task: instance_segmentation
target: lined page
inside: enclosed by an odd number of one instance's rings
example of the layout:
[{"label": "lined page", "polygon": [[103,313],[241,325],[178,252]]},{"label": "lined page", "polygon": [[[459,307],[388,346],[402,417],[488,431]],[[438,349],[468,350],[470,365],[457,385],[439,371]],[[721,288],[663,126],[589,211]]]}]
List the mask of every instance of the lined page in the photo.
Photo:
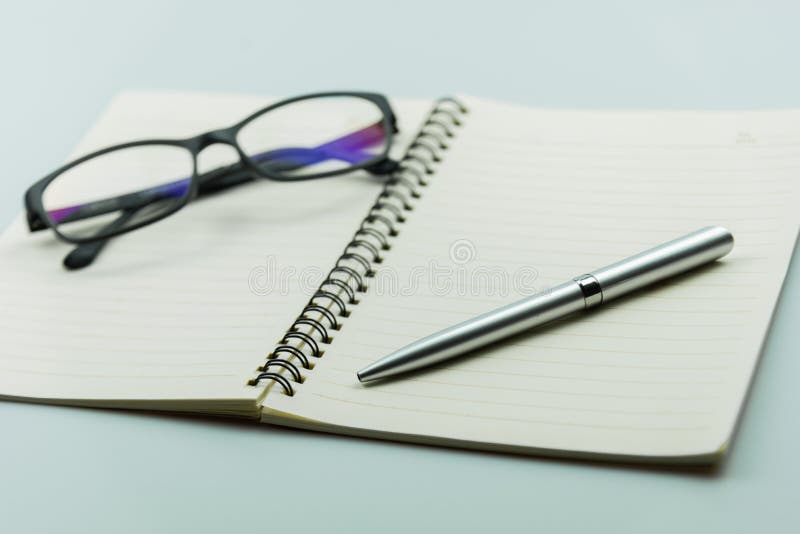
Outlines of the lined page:
[{"label": "lined page", "polygon": [[[800,168],[800,112],[612,112],[536,110],[466,98],[471,111],[438,172],[402,228],[369,290],[295,396],[268,395],[264,420],[358,434],[379,435],[497,449],[629,457],[711,459],[724,452],[743,401],[789,263],[798,232],[798,172]],[[574,316],[406,378],[363,386],[354,373],[370,362],[428,334],[710,224],[727,226],[737,239],[733,252],[715,265],[608,304],[584,316]]]},{"label": "lined page", "polygon": [[[260,389],[245,385],[321,281],[312,277],[327,271],[380,189],[380,181],[361,172],[349,176],[293,183],[262,180],[193,202],[174,216],[111,241],[97,261],[87,269],[68,273],[60,264],[72,246],[57,241],[51,232],[29,233],[21,216],[0,238],[0,337],[0,392],[1,396],[83,404],[239,413],[245,410],[255,417]],[[195,94],[131,92],[118,96],[76,150],[80,154],[118,142],[144,138],[180,138],[229,125],[268,104],[269,98]],[[399,145],[417,128],[429,102],[406,102],[398,108],[401,131]],[[213,168],[236,157],[231,148],[213,146],[200,154],[200,170]],[[308,279],[279,278],[286,266],[311,275]],[[313,128],[314,124],[296,124],[297,128]]]}]

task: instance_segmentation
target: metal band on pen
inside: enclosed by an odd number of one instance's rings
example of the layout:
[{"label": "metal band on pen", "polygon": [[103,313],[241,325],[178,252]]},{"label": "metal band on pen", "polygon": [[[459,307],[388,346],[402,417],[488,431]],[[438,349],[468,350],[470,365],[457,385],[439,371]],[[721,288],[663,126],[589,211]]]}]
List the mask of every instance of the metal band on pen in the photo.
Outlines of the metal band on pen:
[{"label": "metal band on pen", "polygon": [[579,286],[583,294],[585,306],[585,309],[589,309],[603,303],[603,292],[599,282],[592,274],[585,274],[573,279]]}]

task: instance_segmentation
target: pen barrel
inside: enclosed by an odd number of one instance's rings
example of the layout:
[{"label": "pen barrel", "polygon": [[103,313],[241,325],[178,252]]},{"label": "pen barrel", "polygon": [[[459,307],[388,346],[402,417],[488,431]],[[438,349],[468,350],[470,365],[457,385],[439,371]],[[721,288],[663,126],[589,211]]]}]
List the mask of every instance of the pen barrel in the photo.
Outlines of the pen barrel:
[{"label": "pen barrel", "polygon": [[599,283],[602,302],[615,298],[721,258],[732,250],[734,242],[733,236],[727,229],[717,226],[704,228],[595,271],[589,274]]},{"label": "pen barrel", "polygon": [[391,355],[395,360],[391,363],[396,373],[419,367],[421,362],[427,365],[445,360],[495,342],[581,310],[587,309],[627,293],[700,266],[726,255],[733,248],[733,236],[723,227],[707,227],[569,281],[545,290],[531,296],[443,330]]},{"label": "pen barrel", "polygon": [[585,308],[583,295],[579,286],[573,280],[558,285],[516,302],[494,310],[444,330],[439,335],[426,338],[430,343],[428,353],[437,361],[447,359],[455,355],[475,349],[536,327]]},{"label": "pen barrel", "polygon": [[522,300],[484,314],[431,335],[401,349],[359,371],[358,376],[361,381],[367,381],[409,371],[446,360],[466,352],[471,351],[585,308],[584,299],[579,285],[573,281],[569,281]]},{"label": "pen barrel", "polygon": [[358,372],[358,380],[365,381],[383,378],[443,361],[584,309],[588,309],[614,298],[713,261],[727,254],[733,248],[733,237],[726,229],[719,227],[708,227],[538,293],[525,299],[484,314],[436,333],[403,348],[370,365]]}]

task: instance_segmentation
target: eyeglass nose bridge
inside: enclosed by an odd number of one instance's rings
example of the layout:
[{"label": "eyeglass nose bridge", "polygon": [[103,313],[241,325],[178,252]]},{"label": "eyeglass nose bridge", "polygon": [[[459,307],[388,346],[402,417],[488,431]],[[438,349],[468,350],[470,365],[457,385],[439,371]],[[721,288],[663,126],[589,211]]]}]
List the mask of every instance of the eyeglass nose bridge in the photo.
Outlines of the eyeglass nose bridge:
[{"label": "eyeglass nose bridge", "polygon": [[194,152],[197,154],[209,146],[217,144],[223,144],[231,146],[239,151],[235,133],[231,129],[221,129],[208,132],[199,136],[195,140]]}]

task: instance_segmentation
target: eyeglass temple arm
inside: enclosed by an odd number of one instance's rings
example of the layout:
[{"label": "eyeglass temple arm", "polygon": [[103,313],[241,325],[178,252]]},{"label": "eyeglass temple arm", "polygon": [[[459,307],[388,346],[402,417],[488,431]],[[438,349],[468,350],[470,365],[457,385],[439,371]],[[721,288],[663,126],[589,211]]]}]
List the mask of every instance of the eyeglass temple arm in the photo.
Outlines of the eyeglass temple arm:
[{"label": "eyeglass temple arm", "polygon": [[[82,205],[71,206],[59,209],[64,211],[75,209],[74,213],[58,218],[57,223],[71,222],[122,210],[137,209],[145,206],[161,198],[171,196],[168,191],[183,189],[186,179],[181,179],[157,187],[95,201]],[[198,196],[210,194],[245,182],[252,181],[252,175],[238,163],[233,165],[217,169],[201,176],[198,191]],[[41,219],[29,214],[28,221],[30,231],[34,232],[48,229]]]},{"label": "eyeglass temple arm", "polygon": [[[198,188],[198,196],[212,194],[249,181],[253,180],[252,175],[244,169],[231,169],[242,164],[238,163],[231,166],[218,169],[202,176],[209,176],[209,180]],[[63,266],[69,270],[76,270],[84,268],[92,264],[102,251],[111,238],[105,238],[79,245],[63,258]],[[130,220],[140,208],[128,208],[119,217],[98,231],[98,233],[109,232],[121,227]],[[394,169],[397,163],[388,159],[377,164],[390,166]],[[391,170],[383,172],[376,172],[376,174],[385,174]]]},{"label": "eyeglass temple arm", "polygon": [[[162,198],[180,196],[184,194],[189,185],[188,178],[179,180],[148,189],[137,191],[119,196],[102,199],[83,204],[65,207],[49,211],[51,218],[58,224],[80,220],[122,210],[137,209],[152,203]],[[29,217],[28,221],[31,231],[36,231],[44,229],[34,220]]]},{"label": "eyeglass temple arm", "polygon": [[[84,204],[60,208],[54,212],[68,212],[60,216],[54,221],[58,224],[76,221],[122,210],[136,210],[164,197],[177,196],[185,194],[188,178],[184,178],[172,182],[122,195],[98,200]],[[241,166],[240,162],[232,165],[214,170],[199,177],[198,196],[203,196],[213,193],[253,180],[252,174]],[[47,229],[40,219],[29,216],[28,221],[30,231],[34,232]]]},{"label": "eyeglass temple arm", "polygon": [[[68,254],[64,257],[63,262],[64,267],[69,270],[76,270],[84,268],[92,264],[111,238],[109,237],[78,245]],[[211,180],[206,188],[200,187],[198,195],[217,192],[253,179],[251,174],[242,170],[230,172],[234,165],[214,170],[202,176],[210,176]],[[113,231],[124,226],[141,207],[125,209],[119,217],[97,231],[98,234]],[[227,171],[223,174],[219,171]]]},{"label": "eyeglass temple arm", "polygon": [[[92,263],[103,249],[108,242],[107,238],[76,246],[71,252],[64,257],[63,262],[64,267],[69,270],[76,270],[86,267]],[[99,229],[97,233],[101,233],[113,231],[124,226],[136,213],[141,208],[131,208],[123,211],[120,216],[115,219],[105,226]]]},{"label": "eyeglass temple arm", "polygon": [[[198,196],[210,194],[253,180],[252,175],[241,168],[241,164],[237,164],[217,169],[206,174],[209,178],[207,182],[201,184],[198,190]],[[77,270],[87,267],[92,264],[105,247],[111,238],[109,237],[78,245],[63,258],[63,266],[68,270]],[[141,207],[126,208],[119,217],[97,231],[99,234],[113,231],[124,226]],[[232,168],[237,166],[241,169],[237,170]]]}]

